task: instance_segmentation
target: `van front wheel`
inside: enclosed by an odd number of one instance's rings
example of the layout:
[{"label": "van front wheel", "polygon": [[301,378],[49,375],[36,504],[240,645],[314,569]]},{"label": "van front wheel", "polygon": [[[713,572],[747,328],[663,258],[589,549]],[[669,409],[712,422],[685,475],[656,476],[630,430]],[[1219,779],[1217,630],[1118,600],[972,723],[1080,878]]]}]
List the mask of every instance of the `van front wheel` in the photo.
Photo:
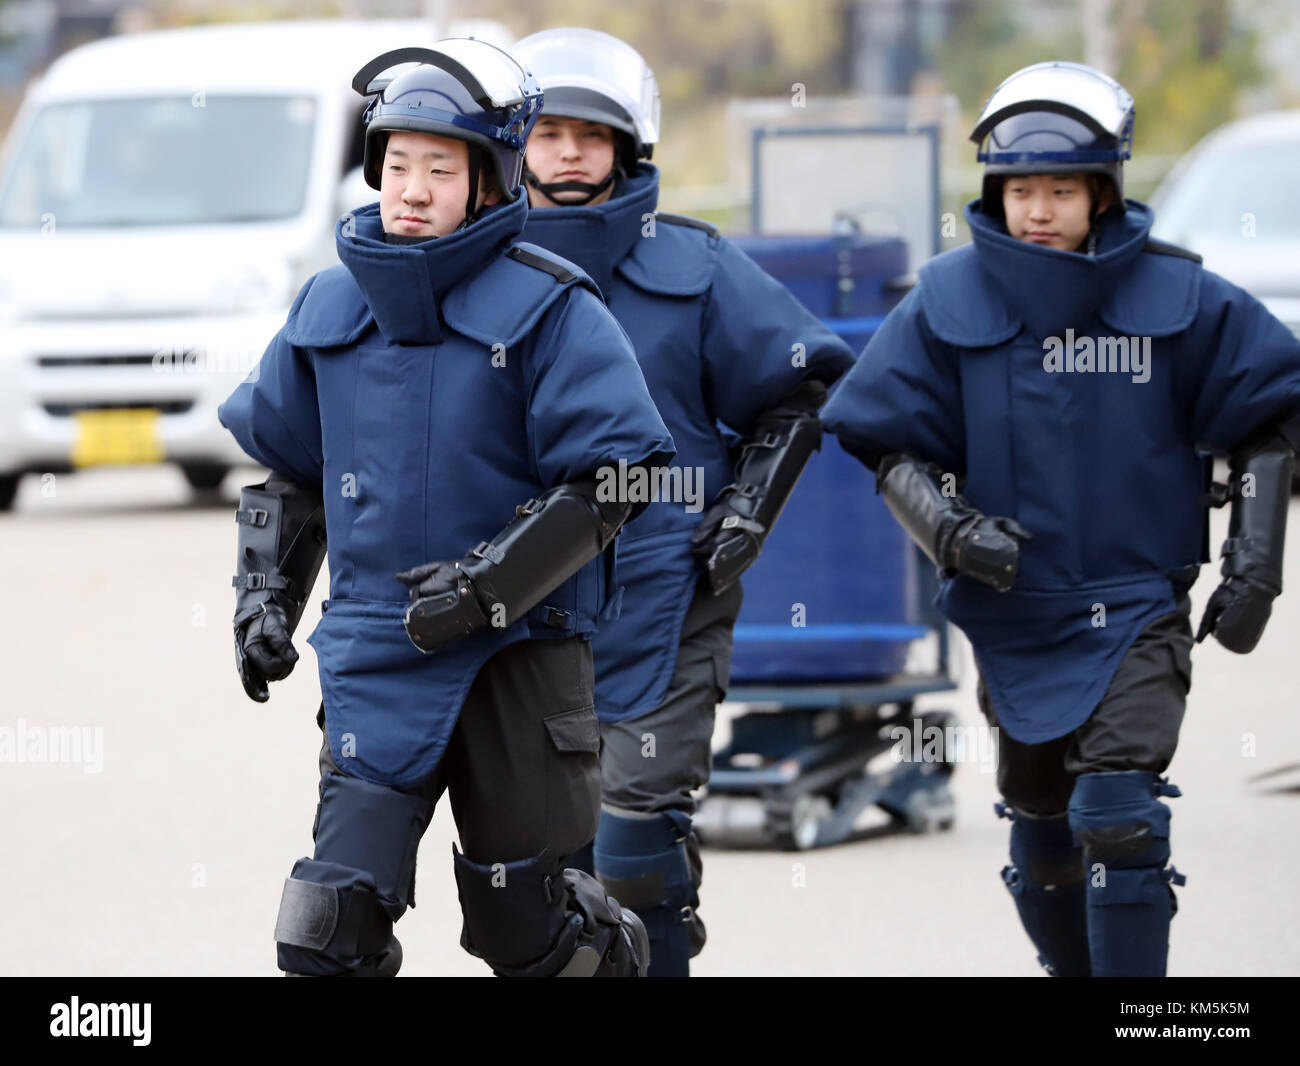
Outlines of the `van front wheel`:
[{"label": "van front wheel", "polygon": [[225,478],[229,468],[221,464],[207,463],[187,463],[180,466],[186,480],[195,491],[211,491],[219,488]]},{"label": "van front wheel", "polygon": [[0,512],[9,510],[13,504],[20,479],[20,475],[0,476]]}]

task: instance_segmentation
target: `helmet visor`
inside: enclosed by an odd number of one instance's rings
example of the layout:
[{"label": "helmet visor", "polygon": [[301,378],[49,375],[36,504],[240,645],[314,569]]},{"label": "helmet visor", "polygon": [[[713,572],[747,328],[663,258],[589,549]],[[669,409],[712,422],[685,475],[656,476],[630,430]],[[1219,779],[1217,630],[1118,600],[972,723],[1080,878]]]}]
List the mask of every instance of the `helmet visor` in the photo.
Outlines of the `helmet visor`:
[{"label": "helmet visor", "polygon": [[[496,109],[516,106],[537,92],[537,88],[532,79],[512,55],[486,42],[471,38],[450,38],[436,43],[432,50],[441,54],[464,69],[481,88],[488,103]],[[447,69],[457,73],[449,64]]]}]

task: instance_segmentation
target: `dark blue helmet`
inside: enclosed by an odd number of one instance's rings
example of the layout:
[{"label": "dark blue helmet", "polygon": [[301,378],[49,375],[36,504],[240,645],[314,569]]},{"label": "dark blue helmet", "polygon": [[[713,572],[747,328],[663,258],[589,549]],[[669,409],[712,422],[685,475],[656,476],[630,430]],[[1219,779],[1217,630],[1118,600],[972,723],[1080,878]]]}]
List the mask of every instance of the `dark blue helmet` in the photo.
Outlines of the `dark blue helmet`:
[{"label": "dark blue helmet", "polygon": [[[387,52],[370,61],[354,78],[351,86],[362,96],[373,96],[362,117],[367,128],[362,171],[370,187],[379,190],[388,132],[407,131],[434,134],[466,141],[470,148],[470,218],[477,200],[478,174],[483,161],[490,167],[504,201],[514,201],[520,182],[526,139],[542,107],[543,95],[538,83],[507,51],[473,38],[451,38],[436,43],[432,48],[410,47]],[[421,64],[392,78],[378,77],[394,66],[414,62]]]},{"label": "dark blue helmet", "polygon": [[985,209],[1000,214],[1000,198],[995,195],[1002,176],[1014,174],[1097,173],[1107,176],[1114,185],[1116,202],[1123,203],[1123,160],[1130,158],[1136,107],[1131,97],[1117,81],[1092,68],[1073,62],[1048,62],[1031,65],[1011,75],[993,92],[969,138],[981,147],[976,158],[985,164],[983,198]]}]

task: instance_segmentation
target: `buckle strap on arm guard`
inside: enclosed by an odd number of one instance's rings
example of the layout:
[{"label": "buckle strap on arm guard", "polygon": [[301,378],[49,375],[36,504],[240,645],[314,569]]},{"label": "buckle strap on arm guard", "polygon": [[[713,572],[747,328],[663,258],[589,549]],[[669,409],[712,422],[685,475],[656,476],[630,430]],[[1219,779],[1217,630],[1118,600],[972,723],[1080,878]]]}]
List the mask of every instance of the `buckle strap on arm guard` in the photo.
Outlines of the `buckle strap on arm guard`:
[{"label": "buckle strap on arm guard", "polygon": [[600,500],[594,476],[559,486],[517,508],[514,520],[491,541],[480,544],[458,562],[429,564],[398,576],[413,586],[416,597],[406,613],[406,629],[413,643],[424,652],[432,652],[450,641],[489,625],[504,627],[514,623],[608,547],[633,508],[629,502]]},{"label": "buckle strap on arm guard", "polygon": [[735,582],[756,560],[765,541],[794,490],[813,453],[821,449],[822,427],[817,413],[829,394],[824,383],[814,378],[805,379],[794,394],[758,418],[752,436],[742,442],[733,481],[722,490],[714,504],[729,511],[714,528],[706,519],[694,543],[700,552],[712,592],[717,596]]},{"label": "buckle strap on arm guard", "polygon": [[237,571],[231,585],[237,590],[235,626],[261,613],[270,601],[284,610],[291,634],[298,624],[326,554],[326,530],[323,499],[319,490],[304,488],[274,472],[263,484],[245,486],[241,491],[240,506],[234,517],[239,525]]},{"label": "buckle strap on arm guard", "polygon": [[883,458],[877,470],[878,488],[891,512],[915,542],[936,566],[947,571],[956,571],[952,547],[955,532],[965,520],[977,513],[960,494],[945,491],[941,484],[945,474],[937,465],[920,461],[904,454],[894,454]]}]

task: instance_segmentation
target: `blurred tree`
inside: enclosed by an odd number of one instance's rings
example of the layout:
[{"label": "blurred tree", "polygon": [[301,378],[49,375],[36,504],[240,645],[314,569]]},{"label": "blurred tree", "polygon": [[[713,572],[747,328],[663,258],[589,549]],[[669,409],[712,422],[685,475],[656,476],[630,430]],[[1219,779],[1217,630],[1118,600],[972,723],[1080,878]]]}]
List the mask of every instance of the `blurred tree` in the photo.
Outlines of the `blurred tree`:
[{"label": "blurred tree", "polygon": [[1137,149],[1154,152],[1182,152],[1216,127],[1238,116],[1239,94],[1261,82],[1264,73],[1257,57],[1257,33],[1232,21],[1230,0],[1143,0],[1123,8],[1119,32],[1121,61],[1117,76],[1135,97],[1138,114]]},{"label": "blurred tree", "polygon": [[[1264,74],[1257,57],[1256,31],[1233,21],[1231,0],[1129,0],[1113,7],[1117,77],[1134,96],[1138,114],[1135,152],[1161,154],[1182,152],[1215,127],[1237,115],[1239,94],[1259,83]],[[999,82],[1019,67],[1050,58],[1083,61],[1082,5],[1075,2],[1038,5],[1038,18],[1027,18],[1026,7],[1001,0],[955,0],[947,32],[932,56],[948,87],[959,96],[965,113],[972,118]]]},{"label": "blurred tree", "polygon": [[805,0],[797,5],[786,0],[649,0],[612,5],[603,0],[549,0],[525,5],[515,0],[478,0],[473,9],[476,16],[499,19],[520,36],[546,28],[569,25],[595,28],[629,41],[644,55],[655,71],[662,97],[663,137],[654,159],[664,172],[664,186],[725,183],[731,167],[720,146],[726,144],[725,107],[731,97],[790,96],[795,83],[803,85],[808,96],[839,94],[848,90],[847,26],[854,0]]}]

